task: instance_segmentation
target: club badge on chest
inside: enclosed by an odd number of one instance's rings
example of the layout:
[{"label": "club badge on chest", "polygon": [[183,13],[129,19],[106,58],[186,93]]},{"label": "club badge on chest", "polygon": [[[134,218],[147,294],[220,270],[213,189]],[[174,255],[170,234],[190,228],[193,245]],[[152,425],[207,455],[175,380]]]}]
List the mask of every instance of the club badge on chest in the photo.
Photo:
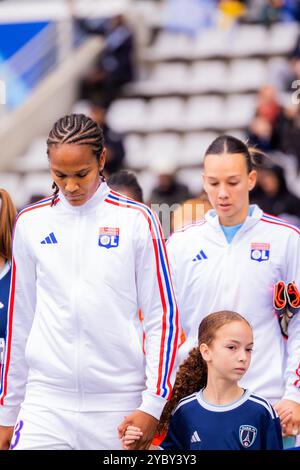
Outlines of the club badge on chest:
[{"label": "club badge on chest", "polygon": [[99,234],[98,245],[101,247],[107,248],[107,249],[111,248],[115,248],[119,246],[119,228],[105,227],[101,227],[99,230]]}]

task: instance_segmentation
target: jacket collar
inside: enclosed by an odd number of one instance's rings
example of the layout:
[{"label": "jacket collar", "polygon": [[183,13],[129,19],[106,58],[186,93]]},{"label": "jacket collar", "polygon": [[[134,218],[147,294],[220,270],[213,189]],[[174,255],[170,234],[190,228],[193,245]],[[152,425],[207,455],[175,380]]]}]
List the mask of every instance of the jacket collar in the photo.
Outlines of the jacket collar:
[{"label": "jacket collar", "polygon": [[[263,211],[256,205],[251,205],[250,208],[252,208],[252,214],[249,213],[240,229],[241,233],[246,231],[258,223],[261,218],[263,214]],[[217,215],[215,210],[210,210],[205,214],[205,218],[209,225],[213,227],[216,231],[221,231],[222,233],[222,229],[219,222],[219,218]]]},{"label": "jacket collar", "polygon": [[60,190],[58,196],[61,202],[62,206],[70,212],[77,213],[85,213],[89,212],[94,211],[105,198],[109,193],[110,190],[106,183],[107,182],[101,182],[97,190],[89,200],[85,204],[78,206],[74,206],[70,204],[64,195]]}]

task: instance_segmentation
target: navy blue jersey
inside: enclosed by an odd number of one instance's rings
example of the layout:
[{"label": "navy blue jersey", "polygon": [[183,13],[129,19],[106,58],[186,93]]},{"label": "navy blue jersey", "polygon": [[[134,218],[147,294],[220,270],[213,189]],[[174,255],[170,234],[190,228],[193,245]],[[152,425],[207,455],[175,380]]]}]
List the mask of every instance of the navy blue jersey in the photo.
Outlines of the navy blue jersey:
[{"label": "navy blue jersey", "polygon": [[165,450],[253,450],[282,449],[282,439],[280,421],[272,407],[265,399],[246,390],[242,397],[237,401],[228,405],[216,406],[204,401],[202,390],[181,400],[172,416],[168,433],[160,447]]},{"label": "navy blue jersey", "polygon": [[10,285],[10,280],[11,272],[10,267],[7,263],[0,274],[0,339],[5,338],[6,332],[7,312],[8,308],[8,304]]}]

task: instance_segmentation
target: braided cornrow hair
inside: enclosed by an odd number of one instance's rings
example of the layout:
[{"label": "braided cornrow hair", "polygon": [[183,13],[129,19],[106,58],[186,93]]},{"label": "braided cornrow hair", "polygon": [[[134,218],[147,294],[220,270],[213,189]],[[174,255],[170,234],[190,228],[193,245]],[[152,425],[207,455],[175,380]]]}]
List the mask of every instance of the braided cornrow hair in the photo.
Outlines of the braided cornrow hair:
[{"label": "braided cornrow hair", "polygon": [[[71,114],[63,117],[56,121],[48,136],[47,143],[47,153],[49,159],[49,149],[51,145],[68,144],[87,145],[91,145],[93,153],[99,162],[104,146],[104,138],[102,129],[97,124],[95,121],[83,114]],[[55,204],[59,190],[58,186],[54,182],[52,188],[54,189],[51,206]],[[103,182],[105,180],[101,171],[100,176]]]}]

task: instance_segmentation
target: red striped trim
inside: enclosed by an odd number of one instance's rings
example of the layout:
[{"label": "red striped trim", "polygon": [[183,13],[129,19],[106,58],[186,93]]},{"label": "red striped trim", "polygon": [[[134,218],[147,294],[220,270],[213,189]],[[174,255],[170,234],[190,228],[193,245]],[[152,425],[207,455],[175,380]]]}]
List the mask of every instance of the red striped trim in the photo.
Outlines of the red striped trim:
[{"label": "red striped trim", "polygon": [[149,207],[145,204],[139,201],[133,199],[110,188],[110,193],[114,195],[119,198],[127,200],[130,202],[132,202],[140,204],[140,205],[145,207],[145,208],[149,209]]},{"label": "red striped trim", "polygon": [[264,216],[264,214],[268,216],[276,219],[285,223],[289,225],[292,225],[287,223],[289,222],[287,222],[283,219],[279,217],[272,214],[268,213],[264,211],[263,214]]},{"label": "red striped trim", "polygon": [[[13,314],[14,308],[15,290],[16,272],[16,265],[13,257],[12,264],[12,272],[10,292],[9,297],[8,320],[7,337],[7,341],[6,348],[7,348],[5,364],[5,369],[3,372],[3,387],[2,394],[0,400],[0,404],[4,404],[4,399],[7,393],[7,379],[10,363],[11,348],[12,334]],[[42,204],[36,204],[22,210],[18,215],[15,222],[13,234],[13,239],[15,233],[17,221],[18,221],[21,215],[32,210],[47,206],[51,206],[51,200],[46,203]]]},{"label": "red striped trim", "polygon": [[279,226],[281,226],[292,229],[293,230],[298,234],[300,235],[300,229],[299,231],[296,227],[275,221],[273,221],[265,219],[262,217],[260,220],[264,222],[270,223]]},{"label": "red striped trim", "polygon": [[15,292],[16,270],[16,266],[14,258],[12,260],[12,272],[10,292],[9,299],[8,320],[7,327],[7,342],[6,347],[7,349],[5,363],[5,368],[3,372],[3,386],[2,395],[0,399],[0,404],[3,405],[4,403],[4,399],[7,393],[7,379],[10,361],[11,349],[12,332],[13,314],[14,308]]},{"label": "red striped trim", "polygon": [[31,206],[21,211],[18,215],[16,219],[16,223],[20,216],[27,212],[29,212],[35,209],[41,208],[42,207],[51,206],[51,201],[48,202],[43,204],[40,204],[35,206]]},{"label": "red striped trim", "polygon": [[[172,282],[170,282],[170,286],[172,293],[174,305],[174,316],[175,320],[174,322],[175,330],[175,334],[173,351],[170,362],[169,371],[167,376],[166,383],[170,391],[167,399],[171,398],[172,390],[172,386],[170,381],[171,377],[171,373],[174,366],[178,345],[179,325],[179,316],[177,304],[175,296]],[[165,257],[165,260],[170,280],[171,280],[171,274],[168,257],[161,226],[155,213],[156,212],[152,212],[154,217],[156,221],[160,236]],[[135,200],[125,197],[121,194],[115,191],[111,190],[110,192],[119,198],[128,200],[129,204],[132,202],[137,203]],[[138,202],[140,206],[128,206],[124,203],[123,207],[129,207],[133,209],[143,209],[149,210],[149,207],[144,204]],[[150,219],[143,213],[146,218],[147,218],[148,222],[152,223]],[[149,225],[152,235],[154,234]],[[114,205],[119,205],[118,203]],[[205,221],[202,222],[205,223]]]},{"label": "red striped trim", "polygon": [[157,215],[154,212],[154,217],[155,217],[161,238],[166,263],[170,280],[170,286],[176,309],[174,312],[175,318],[175,327],[176,329],[174,342],[175,346],[173,349],[173,352],[171,358],[169,370],[167,377],[167,381],[166,381],[170,391],[169,396],[168,394],[167,399],[170,399],[172,394],[172,386],[170,380],[172,371],[175,361],[177,350],[179,331],[179,317],[178,308],[175,295],[172,281],[170,268],[167,254],[166,245],[164,242],[164,237],[160,223],[159,223]]},{"label": "red striped trim", "polygon": [[185,225],[174,232],[175,233],[185,232],[187,230],[191,228],[199,226],[199,227],[204,225],[207,222],[204,218],[202,222],[202,220],[196,221],[192,223]]},{"label": "red striped trim", "polygon": [[158,247],[155,235],[152,226],[152,222],[148,215],[144,211],[142,207],[136,206],[130,206],[123,203],[119,201],[113,201],[109,199],[105,199],[105,202],[112,204],[119,207],[131,208],[140,211],[144,216],[147,220],[152,237],[156,262],[157,274],[160,294],[162,303],[163,311],[163,318],[162,335],[160,348],[159,371],[157,385],[157,394],[161,396],[161,390],[160,386],[162,381],[163,357],[164,353],[164,347],[166,331],[166,318],[167,310],[166,303],[159,266],[159,262]]},{"label": "red striped trim", "polygon": [[205,225],[206,221],[205,219],[204,221],[200,223],[196,223],[196,222],[193,224],[186,225],[183,227],[179,229],[178,229],[171,234],[166,242],[166,244],[168,244],[172,237],[177,234],[179,233],[183,233],[190,229],[196,227],[200,227]]}]

